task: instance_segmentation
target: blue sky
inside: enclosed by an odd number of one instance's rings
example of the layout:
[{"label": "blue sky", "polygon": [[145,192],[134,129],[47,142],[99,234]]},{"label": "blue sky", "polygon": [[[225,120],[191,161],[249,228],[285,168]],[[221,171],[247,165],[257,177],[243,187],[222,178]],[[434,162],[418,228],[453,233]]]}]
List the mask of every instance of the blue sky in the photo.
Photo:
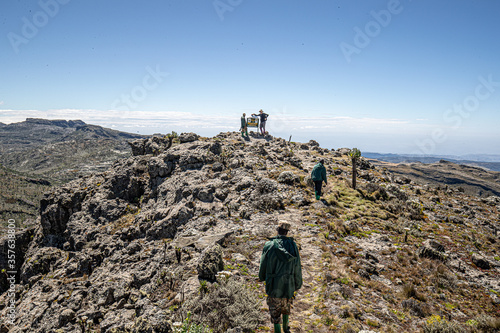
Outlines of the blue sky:
[{"label": "blue sky", "polygon": [[27,116],[57,119],[82,119],[86,122],[144,134],[193,131],[210,137],[222,131],[238,131],[240,114],[256,112],[261,109],[270,114],[267,127],[271,134],[302,142],[314,139],[326,148],[357,147],[363,151],[436,154],[499,153],[500,93],[500,37],[500,2],[495,0],[472,1],[458,0],[386,0],[382,1],[324,0],[191,0],[153,0],[149,1],[103,0],[14,0],[0,3],[0,123],[22,122]]}]

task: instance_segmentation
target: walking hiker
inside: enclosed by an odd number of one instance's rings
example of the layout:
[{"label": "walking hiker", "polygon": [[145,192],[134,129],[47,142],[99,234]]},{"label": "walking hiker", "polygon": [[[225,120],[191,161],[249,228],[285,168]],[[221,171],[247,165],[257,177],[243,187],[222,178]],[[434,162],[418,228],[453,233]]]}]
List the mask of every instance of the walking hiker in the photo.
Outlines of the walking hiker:
[{"label": "walking hiker", "polygon": [[246,119],[246,115],[244,112],[241,118],[241,126],[240,130],[242,135],[242,137],[248,137],[248,129]]},{"label": "walking hiker", "polygon": [[286,236],[292,226],[286,221],[280,221],[277,228],[277,236],[270,239],[264,246],[260,262],[259,277],[259,281],[265,281],[266,294],[268,295],[267,302],[274,327],[274,332],[277,333],[281,332],[280,319],[283,314],[283,332],[290,333],[289,322],[290,309],[294,298],[294,292],[302,287],[302,275],[300,255],[296,244],[293,238]]},{"label": "walking hiker", "polygon": [[314,183],[315,193],[316,200],[319,200],[322,194],[322,182],[324,181],[326,186],[327,182],[326,171],[326,169],[324,166],[324,160],[322,159],[314,166],[312,171],[311,174],[311,179],[312,179]]},{"label": "walking hiker", "polygon": [[261,132],[262,135],[264,136],[266,132],[265,127],[267,119],[269,115],[263,112],[262,108],[259,112],[259,114],[252,114],[252,116],[259,116],[260,118],[260,122],[259,128]]}]

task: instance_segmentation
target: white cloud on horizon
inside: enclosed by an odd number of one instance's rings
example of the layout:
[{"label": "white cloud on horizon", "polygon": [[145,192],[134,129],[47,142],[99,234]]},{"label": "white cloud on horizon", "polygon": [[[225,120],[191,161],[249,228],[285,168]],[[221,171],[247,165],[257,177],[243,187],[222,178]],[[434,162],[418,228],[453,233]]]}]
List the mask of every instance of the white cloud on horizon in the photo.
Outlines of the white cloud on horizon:
[{"label": "white cloud on horizon", "polygon": [[[238,130],[240,114],[224,115],[218,115],[199,113],[171,111],[156,112],[152,111],[118,111],[112,110],[108,111],[75,109],[58,109],[45,111],[35,110],[0,110],[0,121],[4,123],[20,122],[28,118],[60,119],[73,120],[80,119],[87,123],[116,128],[155,128],[159,127],[174,128],[178,127],[198,129],[199,128],[224,130]],[[284,111],[269,116],[268,129],[274,132],[288,131],[292,130],[297,131],[303,130],[308,131],[327,131],[334,130],[343,132],[357,130],[380,132],[379,131],[395,130],[402,127],[412,125],[409,121],[397,119],[371,118],[357,118],[341,116],[300,117],[295,115],[289,115]]]},{"label": "white cloud on horizon", "polygon": [[[388,118],[359,118],[344,116],[301,116],[290,114],[285,110],[270,110],[270,116],[266,129],[274,136],[287,138],[291,135],[299,141],[307,141],[311,139],[321,139],[321,144],[327,146],[355,146],[373,151],[409,152],[415,150],[417,146],[416,141],[422,142],[432,140],[432,133],[436,128],[442,129],[447,136],[446,142],[436,143],[436,148],[448,152],[455,150],[475,151],[478,145],[488,146],[490,139],[481,139],[473,129],[461,128],[460,133],[452,128],[420,119],[416,120],[408,120]],[[73,120],[79,119],[87,123],[123,131],[145,134],[177,132],[195,132],[204,136],[214,136],[221,132],[239,131],[241,113],[222,114],[169,111],[130,111],[70,109],[60,109],[43,111],[37,110],[0,110],[0,122],[9,124],[23,121],[27,118],[62,119]],[[472,147],[466,147],[462,142],[465,136]]]}]

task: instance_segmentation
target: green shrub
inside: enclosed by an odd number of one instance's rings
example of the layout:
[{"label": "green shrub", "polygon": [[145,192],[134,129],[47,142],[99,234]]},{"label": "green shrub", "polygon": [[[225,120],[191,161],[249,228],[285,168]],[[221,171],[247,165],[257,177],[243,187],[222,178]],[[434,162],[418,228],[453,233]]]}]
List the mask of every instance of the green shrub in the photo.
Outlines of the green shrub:
[{"label": "green shrub", "polygon": [[191,322],[191,313],[187,311],[187,316],[182,325],[180,328],[174,329],[174,333],[210,333],[214,331],[212,330],[211,330],[202,325],[199,325]]},{"label": "green shrub", "polygon": [[207,326],[213,329],[214,333],[225,332],[230,328],[240,327],[245,332],[250,332],[258,327],[259,323],[263,321],[262,315],[260,311],[260,302],[255,293],[250,291],[244,284],[233,279],[210,285],[207,292],[185,302],[182,306],[182,311],[191,312],[193,321]]},{"label": "green shrub", "polygon": [[486,315],[481,315],[476,319],[477,323],[476,327],[478,331],[482,333],[491,332],[499,332],[500,330],[500,318],[496,317],[496,318]]},{"label": "green shrub", "polygon": [[444,319],[437,315],[433,315],[427,320],[426,324],[423,329],[423,333],[467,333],[470,331],[459,323],[455,322],[451,322]]}]

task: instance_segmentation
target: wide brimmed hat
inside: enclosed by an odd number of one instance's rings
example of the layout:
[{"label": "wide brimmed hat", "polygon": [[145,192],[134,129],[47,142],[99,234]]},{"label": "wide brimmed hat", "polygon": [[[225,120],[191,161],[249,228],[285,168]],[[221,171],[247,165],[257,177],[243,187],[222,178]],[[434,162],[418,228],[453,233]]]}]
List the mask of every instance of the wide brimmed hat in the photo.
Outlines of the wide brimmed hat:
[{"label": "wide brimmed hat", "polygon": [[291,229],[291,225],[288,221],[282,220],[278,222],[278,228],[289,231]]}]

